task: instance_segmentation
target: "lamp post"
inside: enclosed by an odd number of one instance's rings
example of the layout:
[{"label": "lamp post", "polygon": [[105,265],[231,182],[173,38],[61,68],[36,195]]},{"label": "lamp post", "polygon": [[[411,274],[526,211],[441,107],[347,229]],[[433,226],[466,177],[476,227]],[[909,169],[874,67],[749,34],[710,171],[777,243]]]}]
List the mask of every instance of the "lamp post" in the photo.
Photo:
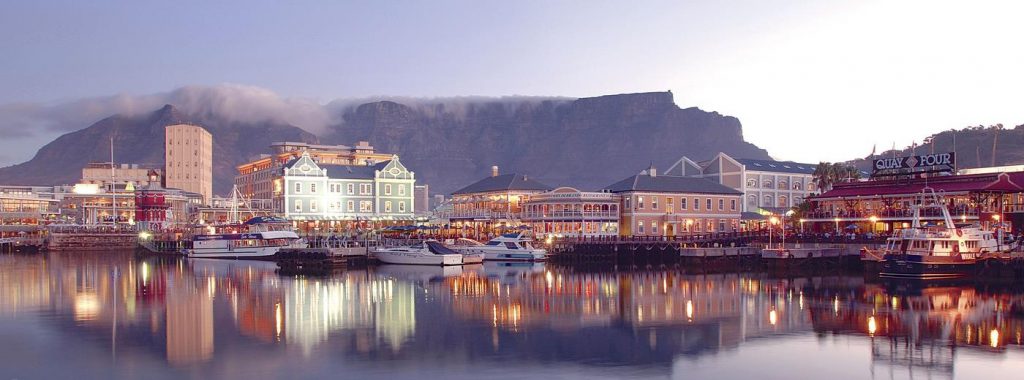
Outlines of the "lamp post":
[{"label": "lamp post", "polygon": [[837,217],[834,218],[835,226],[835,231],[838,237],[839,231],[839,218]]},{"label": "lamp post", "polygon": [[799,221],[800,223],[801,234],[805,233],[804,232],[804,225],[805,219],[801,217]]},{"label": "lamp post", "polygon": [[768,230],[769,239],[769,243],[768,248],[770,249],[772,245],[772,237],[774,226],[775,225],[779,222],[779,219],[774,216],[773,215],[770,219],[769,232]]},{"label": "lamp post", "polygon": [[781,249],[785,249],[785,227],[786,229],[785,218],[787,216],[791,216],[795,213],[792,209],[785,212],[782,216],[782,227],[781,231],[782,237]]},{"label": "lamp post", "polygon": [[869,221],[871,222],[871,230],[872,234],[876,233],[876,224],[878,220],[878,217],[873,215],[869,217]]}]

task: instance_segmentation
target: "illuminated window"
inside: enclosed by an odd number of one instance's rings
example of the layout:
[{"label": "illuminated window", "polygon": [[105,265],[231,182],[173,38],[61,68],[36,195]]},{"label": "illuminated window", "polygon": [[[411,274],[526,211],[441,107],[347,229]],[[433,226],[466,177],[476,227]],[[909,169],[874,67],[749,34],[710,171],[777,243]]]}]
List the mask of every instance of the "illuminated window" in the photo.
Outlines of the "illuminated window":
[{"label": "illuminated window", "polygon": [[294,207],[295,212],[302,212],[302,200],[295,200]]},{"label": "illuminated window", "polygon": [[354,212],[354,201],[350,200],[348,201],[347,202],[347,211],[350,212]]},{"label": "illuminated window", "polygon": [[398,210],[400,213],[404,213],[406,210],[404,201],[399,201],[398,206]]},{"label": "illuminated window", "polygon": [[392,202],[390,201],[385,201],[385,205],[384,206],[385,210],[383,210],[387,213],[390,213],[392,210]]},{"label": "illuminated window", "polygon": [[658,208],[658,197],[654,196],[653,196],[651,201],[652,205],[652,210],[657,210]]},{"label": "illuminated window", "polygon": [[643,196],[639,196],[637,201],[637,205],[638,209],[644,209],[644,201]]},{"label": "illuminated window", "polygon": [[644,228],[644,223],[643,221],[639,221],[638,224],[638,230],[637,228],[638,234],[642,234],[641,235],[645,233]]}]

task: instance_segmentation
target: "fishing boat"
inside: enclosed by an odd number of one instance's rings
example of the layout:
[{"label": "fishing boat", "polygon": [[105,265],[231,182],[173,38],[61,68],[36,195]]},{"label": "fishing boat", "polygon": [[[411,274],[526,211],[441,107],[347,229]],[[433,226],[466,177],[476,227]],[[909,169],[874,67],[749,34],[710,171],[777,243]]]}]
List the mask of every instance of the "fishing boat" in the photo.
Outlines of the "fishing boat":
[{"label": "fishing boat", "polygon": [[435,240],[428,240],[408,246],[389,248],[379,248],[373,251],[378,261],[389,264],[430,265],[439,265],[443,266],[464,264],[464,258],[463,254],[452,250]]},{"label": "fishing boat", "polygon": [[[978,259],[990,253],[999,252],[999,241],[993,232],[984,230],[976,225],[954,223],[947,208],[932,188],[926,188],[922,193],[916,205],[912,206],[913,216],[911,228],[901,230],[893,237],[888,239],[883,247],[877,250],[866,249],[862,250],[862,260],[881,257],[879,277],[919,279],[955,279],[973,274]],[[926,210],[938,210],[941,220],[939,224],[927,224],[922,221],[922,213]]]},{"label": "fishing boat", "polygon": [[299,237],[292,229],[291,223],[286,219],[275,217],[253,217],[238,228],[243,229],[247,232],[212,234],[200,234],[192,237],[192,248],[185,251],[187,256],[193,258],[261,259],[268,259],[272,257],[280,250],[286,248],[304,248],[308,245],[305,240]]},{"label": "fishing boat", "polygon": [[486,243],[481,243],[471,239],[462,238],[454,242],[451,249],[464,254],[482,254],[485,261],[542,261],[546,260],[546,250],[539,248],[535,248],[532,244],[532,240],[523,233],[505,234],[490,240]]}]

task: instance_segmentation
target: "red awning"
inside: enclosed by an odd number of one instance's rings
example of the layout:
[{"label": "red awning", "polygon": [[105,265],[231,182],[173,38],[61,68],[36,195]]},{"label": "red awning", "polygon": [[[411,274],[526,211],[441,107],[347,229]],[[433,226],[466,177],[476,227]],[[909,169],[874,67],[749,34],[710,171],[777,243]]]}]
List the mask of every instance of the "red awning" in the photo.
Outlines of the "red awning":
[{"label": "red awning", "polygon": [[833,189],[823,194],[813,197],[816,201],[837,198],[909,195],[920,193],[926,186],[943,193],[989,192],[1023,192],[1024,188],[1024,172],[1016,172],[1014,173],[984,174],[974,175],[939,177],[924,179],[914,179],[907,181],[872,181],[836,184]]}]

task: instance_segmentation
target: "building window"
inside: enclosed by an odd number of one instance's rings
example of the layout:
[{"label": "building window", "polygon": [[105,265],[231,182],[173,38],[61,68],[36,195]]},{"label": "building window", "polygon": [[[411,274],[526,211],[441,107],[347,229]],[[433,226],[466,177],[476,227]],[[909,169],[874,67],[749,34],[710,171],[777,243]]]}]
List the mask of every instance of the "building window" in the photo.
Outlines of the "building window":
[{"label": "building window", "polygon": [[737,207],[737,204],[736,199],[731,199],[730,202],[730,210],[732,211],[736,211]]},{"label": "building window", "polygon": [[316,193],[316,183],[311,183],[310,186],[310,192],[312,193]]},{"label": "building window", "polygon": [[631,199],[628,197],[627,196],[624,200],[624,207],[626,210],[630,210],[631,208]]},{"label": "building window", "polygon": [[770,180],[767,180],[763,181],[763,187],[766,188],[772,188],[773,186],[773,182]]},{"label": "building window", "polygon": [[644,227],[644,223],[643,221],[639,221],[638,224],[638,234],[645,234]]},{"label": "building window", "polygon": [[354,184],[350,183],[346,185],[346,191],[348,195],[353,195],[354,193]]},{"label": "building window", "polygon": [[706,201],[706,210],[710,211],[711,209],[712,211],[712,200],[711,198],[707,198]]},{"label": "building window", "polygon": [[758,203],[757,202],[758,198],[757,195],[750,195],[746,198],[748,198],[747,203],[748,201],[748,206],[756,207]]},{"label": "building window", "polygon": [[399,201],[398,206],[398,212],[402,213],[406,212],[405,203],[404,201]]},{"label": "building window", "polygon": [[385,201],[384,208],[386,213],[388,213],[392,212],[392,202],[390,201]]},{"label": "building window", "polygon": [[725,209],[724,204],[724,199],[719,199],[718,202],[718,209],[719,211],[723,211]]},{"label": "building window", "polygon": [[800,182],[794,182],[793,185],[793,190],[802,190],[802,183]]},{"label": "building window", "polygon": [[372,189],[372,185],[370,184],[360,184],[360,194],[363,195],[368,195],[371,193]]},{"label": "building window", "polygon": [[757,179],[753,179],[753,178],[747,180],[747,187],[754,188],[758,187],[757,186]]},{"label": "building window", "polygon": [[781,196],[778,198],[779,202],[779,207],[786,207],[789,205],[787,204],[788,198],[785,196]]},{"label": "building window", "polygon": [[372,212],[372,201],[360,201],[360,212]]},{"label": "building window", "polygon": [[318,204],[319,203],[315,200],[311,200],[310,203],[310,211],[313,212],[317,212]]},{"label": "building window", "polygon": [[405,190],[405,186],[403,185],[398,185],[398,192],[399,196],[404,196],[406,192]]},{"label": "building window", "polygon": [[295,193],[301,193],[302,188],[301,183],[297,182],[296,181],[294,188]]},{"label": "building window", "polygon": [[643,210],[645,206],[644,205],[644,201],[643,196],[639,196],[637,201],[638,209]]},{"label": "building window", "polygon": [[699,198],[694,198],[693,201],[693,209],[696,210],[700,210],[700,202]]},{"label": "building window", "polygon": [[788,189],[788,182],[784,180],[778,182],[778,188],[784,190]]},{"label": "building window", "polygon": [[658,225],[656,221],[652,221],[651,224],[651,230],[653,235],[658,235]]},{"label": "building window", "polygon": [[298,213],[298,212],[302,212],[302,200],[295,200],[294,207],[294,211]]},{"label": "building window", "polygon": [[725,230],[726,232],[725,221],[721,219],[720,219],[718,223],[718,231],[724,232]]},{"label": "building window", "polygon": [[686,210],[687,208],[687,198],[680,197],[680,209],[682,210]]},{"label": "building window", "polygon": [[347,202],[347,211],[350,212],[354,212],[354,201],[350,200],[348,201]]},{"label": "building window", "polygon": [[674,198],[670,197],[667,197],[666,200],[666,211],[670,211],[668,212],[674,211]]},{"label": "building window", "polygon": [[774,203],[774,199],[772,195],[765,195],[764,198],[764,202],[763,204],[767,207],[773,207]]},{"label": "building window", "polygon": [[652,210],[655,210],[655,212],[658,208],[658,198],[659,197],[653,196],[651,201],[652,205]]},{"label": "building window", "polygon": [[391,195],[392,193],[392,188],[391,184],[385,184],[384,187],[384,195]]}]

